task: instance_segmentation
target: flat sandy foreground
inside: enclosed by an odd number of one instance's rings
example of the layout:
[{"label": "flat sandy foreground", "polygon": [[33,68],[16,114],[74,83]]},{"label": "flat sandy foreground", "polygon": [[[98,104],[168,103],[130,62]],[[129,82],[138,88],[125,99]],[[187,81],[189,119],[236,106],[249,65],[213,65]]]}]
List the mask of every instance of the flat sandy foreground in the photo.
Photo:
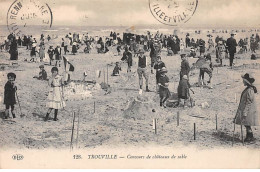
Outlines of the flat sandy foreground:
[{"label": "flat sandy foreground", "polygon": [[[196,103],[196,107],[183,109],[182,107],[175,108],[171,107],[163,108],[159,107],[159,95],[155,93],[155,74],[150,74],[149,87],[153,92],[144,92],[140,97],[138,93],[137,57],[135,57],[131,75],[127,73],[127,63],[121,63],[122,70],[120,76],[114,77],[110,76],[115,65],[108,66],[109,75],[108,82],[111,88],[108,92],[96,86],[83,87],[78,81],[79,86],[74,90],[78,95],[67,96],[65,110],[60,110],[58,115],[59,121],[51,120],[47,122],[42,121],[47,111],[46,102],[48,91],[48,85],[46,81],[38,81],[33,76],[38,75],[40,62],[32,63],[24,61],[25,57],[29,59],[29,52],[23,46],[19,51],[19,61],[10,61],[8,52],[0,52],[1,63],[5,65],[5,70],[0,71],[1,116],[0,121],[0,148],[6,150],[14,148],[47,149],[45,148],[70,149],[73,112],[79,113],[78,148],[106,147],[129,146],[144,147],[150,145],[157,145],[177,148],[179,147],[194,146],[204,149],[220,147],[225,148],[232,148],[232,134],[234,126],[232,122],[239,102],[240,95],[244,88],[241,77],[246,72],[251,72],[255,75],[257,88],[260,92],[259,82],[260,70],[259,59],[254,61],[250,60],[251,53],[236,55],[235,66],[233,70],[226,66],[213,69],[213,89],[198,87],[192,87],[196,94],[191,94]],[[104,80],[104,74],[107,70],[107,65],[121,60],[121,56],[116,56],[116,47],[113,47],[109,54],[97,54],[95,49],[89,54],[83,53],[83,46],[75,56],[70,54],[66,56],[74,66],[75,70],[72,74],[72,80],[82,80],[84,70],[88,75],[86,81],[96,80],[100,85]],[[18,94],[22,112],[25,116],[21,118],[18,103],[15,107],[17,119],[3,120],[4,109],[3,98],[4,86],[7,81],[6,74],[9,72],[15,72],[17,76],[16,82],[18,87]],[[180,62],[180,56],[166,56],[166,50],[162,50],[162,59],[165,63],[168,70],[167,74],[170,79],[170,93],[176,93],[179,79]],[[248,148],[259,148],[260,142],[259,127],[252,127],[256,139],[255,143],[244,145]],[[234,147],[243,147],[240,135],[240,125],[236,126]],[[197,81],[199,70],[195,69],[191,73],[190,82],[193,86]],[[74,137],[74,148],[76,144],[78,119],[76,117]],[[158,118],[156,135],[153,129],[153,118]],[[50,70],[52,66],[45,65],[45,69],[50,77]],[[101,78],[96,78],[96,70],[101,70]],[[194,140],[194,123],[196,123],[196,140]],[[77,89],[85,90],[85,94],[80,95]],[[209,106],[203,108],[201,104],[207,102]],[[179,112],[179,126],[177,126],[177,112]],[[213,63],[215,63],[215,53],[212,51]],[[189,59],[190,65],[198,59]],[[260,103],[259,97],[256,93],[257,103]],[[228,58],[223,63],[228,65]],[[216,128],[216,114],[217,116],[217,131]],[[64,69],[60,67],[60,74]],[[105,77],[107,83],[107,72]],[[209,77],[206,75],[206,82]],[[94,101],[95,103],[95,114],[94,111]],[[243,128],[245,138],[245,128]],[[147,51],[146,55],[150,57]]]}]

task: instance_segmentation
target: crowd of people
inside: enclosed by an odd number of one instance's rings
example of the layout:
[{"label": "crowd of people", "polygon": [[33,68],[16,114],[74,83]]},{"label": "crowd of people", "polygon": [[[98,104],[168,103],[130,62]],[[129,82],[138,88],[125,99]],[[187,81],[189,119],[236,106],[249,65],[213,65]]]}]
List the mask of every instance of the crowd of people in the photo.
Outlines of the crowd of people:
[{"label": "crowd of people", "polygon": [[[47,78],[47,73],[44,69],[44,65],[39,65],[40,71],[39,76],[35,77],[41,80],[47,80],[51,89],[48,96],[46,106],[49,108],[44,121],[48,121],[50,113],[54,108],[54,121],[57,121],[58,110],[65,107],[65,103],[63,97],[64,79],[59,73],[59,68],[61,65],[62,57],[71,51],[72,56],[77,54],[81,46],[84,46],[84,53],[90,53],[95,50],[99,53],[107,53],[112,47],[116,47],[116,49],[121,61],[127,62],[127,72],[132,72],[133,60],[134,56],[138,57],[137,72],[139,80],[139,94],[143,94],[143,78],[145,81],[145,92],[151,92],[149,85],[149,76],[156,71],[155,75],[157,92],[160,98],[160,106],[166,108],[166,102],[171,94],[168,87],[170,81],[167,72],[166,64],[162,60],[162,49],[166,49],[168,56],[179,54],[182,61],[180,67],[178,91],[178,102],[175,106],[181,106],[181,101],[184,100],[183,106],[187,107],[190,101],[192,107],[192,101],[189,91],[192,91],[190,81],[190,75],[191,67],[187,59],[192,57],[204,62],[200,66],[199,81],[197,82],[207,85],[204,81],[204,75],[206,72],[209,76],[209,88],[213,89],[212,85],[213,67],[210,53],[206,53],[215,48],[217,61],[223,66],[223,59],[229,57],[229,66],[232,68],[234,64],[235,53],[237,53],[237,45],[241,48],[240,54],[249,51],[253,53],[258,49],[259,41],[259,34],[250,36],[250,47],[248,47],[248,39],[240,39],[238,43],[235,38],[236,33],[232,32],[226,41],[221,37],[217,36],[215,39],[215,45],[211,35],[207,35],[208,39],[207,43],[209,47],[206,47],[206,41],[202,39],[198,39],[190,38],[190,34],[186,34],[185,41],[177,35],[166,35],[162,34],[157,31],[154,35],[149,32],[144,35],[140,35],[129,33],[123,33],[123,40],[118,32],[112,32],[106,37],[91,36],[84,33],[80,39],[79,34],[68,34],[55,46],[49,45],[47,52],[49,61],[49,65],[53,66],[51,70],[51,77]],[[249,141],[253,140],[252,130],[250,126],[255,125],[259,125],[256,118],[258,115],[256,111],[254,94],[258,92],[253,83],[255,80],[251,75],[246,74],[242,77],[246,88],[242,95],[237,114],[234,121],[237,125],[242,119],[247,131],[247,136],[245,141]],[[26,36],[16,39],[15,34],[10,34],[4,44],[4,49],[10,53],[10,60],[18,60],[18,46],[24,46],[30,53],[31,59],[26,61],[33,62],[41,61],[45,58],[45,51],[46,41],[50,41],[51,37],[48,35],[46,40],[42,33],[37,47],[37,40],[31,36]],[[4,102],[6,106],[6,118],[10,117],[8,113],[10,108],[14,119],[16,115],[13,113],[15,101],[15,92],[17,87],[14,83],[16,76],[13,72],[7,75],[8,80],[5,86],[5,95]],[[122,69],[118,62],[117,62],[113,71],[112,76],[118,76]],[[184,50],[189,48],[190,52],[186,54]],[[125,50],[124,51],[121,58],[121,50]],[[199,50],[199,56],[195,55]],[[148,51],[150,59],[147,57]],[[150,66],[147,65],[150,60]]]}]

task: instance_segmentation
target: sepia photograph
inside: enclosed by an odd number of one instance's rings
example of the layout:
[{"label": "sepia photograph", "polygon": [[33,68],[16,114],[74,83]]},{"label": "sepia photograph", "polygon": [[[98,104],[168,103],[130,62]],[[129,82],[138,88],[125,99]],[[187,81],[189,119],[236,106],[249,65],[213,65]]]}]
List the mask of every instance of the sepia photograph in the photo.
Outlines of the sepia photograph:
[{"label": "sepia photograph", "polygon": [[260,169],[260,95],[260,0],[90,0],[0,0],[0,169],[224,169]]}]

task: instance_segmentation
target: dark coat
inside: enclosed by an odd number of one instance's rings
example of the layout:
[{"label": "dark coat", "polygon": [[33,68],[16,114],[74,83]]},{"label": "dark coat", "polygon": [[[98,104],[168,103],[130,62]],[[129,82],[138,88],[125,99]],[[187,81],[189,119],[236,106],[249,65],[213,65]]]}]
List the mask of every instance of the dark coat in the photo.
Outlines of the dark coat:
[{"label": "dark coat", "polygon": [[61,48],[56,47],[54,51],[55,53],[55,60],[61,60]]},{"label": "dark coat", "polygon": [[178,98],[187,99],[190,97],[189,90],[190,86],[191,87],[188,81],[189,80],[183,79],[181,79],[179,83],[178,90]]},{"label": "dark coat", "polygon": [[180,72],[181,76],[186,75],[188,75],[190,71],[190,68],[189,64],[187,60],[183,60],[181,63],[181,71]]},{"label": "dark coat", "polygon": [[166,75],[164,76],[160,75],[158,83],[159,82],[161,84],[159,88],[159,92],[160,98],[161,98],[168,97],[166,98],[170,97],[170,92],[167,86],[166,87],[166,83],[169,83],[169,79]]},{"label": "dark coat", "polygon": [[36,51],[37,53],[36,48],[37,47],[32,47],[30,55],[32,58],[32,56],[36,56]]},{"label": "dark coat", "polygon": [[115,76],[115,75],[119,75],[119,71],[121,71],[121,67],[120,67],[116,65],[114,68],[113,73],[112,75]]},{"label": "dark coat", "polygon": [[39,79],[42,80],[47,80],[47,73],[43,68],[43,70],[39,72]]},{"label": "dark coat", "polygon": [[15,94],[16,88],[14,88],[12,83],[8,81],[5,85],[4,90],[4,104],[9,105],[17,104],[16,103]]},{"label": "dark coat", "polygon": [[166,67],[164,62],[161,61],[160,63],[156,63],[154,66],[154,69],[156,69],[156,83],[160,82],[159,81],[160,75],[160,70],[164,67]]},{"label": "dark coat", "polygon": [[227,39],[226,45],[229,52],[229,53],[233,54],[231,53],[236,53],[236,49],[237,43],[235,39],[231,37]]},{"label": "dark coat", "polygon": [[131,52],[127,52],[126,54],[128,66],[132,66],[133,58],[132,57],[132,53]]},{"label": "dark coat", "polygon": [[9,50],[10,54],[10,60],[17,60],[18,58],[18,52],[17,41],[14,40],[11,44],[10,47],[10,52]]}]

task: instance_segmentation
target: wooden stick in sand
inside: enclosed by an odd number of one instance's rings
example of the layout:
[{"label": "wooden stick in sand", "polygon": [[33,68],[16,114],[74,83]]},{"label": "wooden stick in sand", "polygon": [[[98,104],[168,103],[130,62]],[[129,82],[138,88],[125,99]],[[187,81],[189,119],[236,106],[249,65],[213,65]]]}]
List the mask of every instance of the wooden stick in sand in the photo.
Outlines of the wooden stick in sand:
[{"label": "wooden stick in sand", "polygon": [[108,63],[107,66],[107,85],[108,83],[108,77],[109,79],[108,70]]},{"label": "wooden stick in sand", "polygon": [[155,117],[153,120],[153,129],[155,133],[156,135],[157,133],[157,124],[156,126],[157,119]]},{"label": "wooden stick in sand", "polygon": [[105,83],[105,69],[103,69],[104,81],[104,85]]},{"label": "wooden stick in sand", "polygon": [[194,140],[196,140],[196,123],[194,123]]},{"label": "wooden stick in sand", "polygon": [[215,117],[216,117],[216,130],[218,130],[218,118],[217,113]]},{"label": "wooden stick in sand", "polygon": [[94,102],[94,114],[95,112],[95,100]]},{"label": "wooden stick in sand", "polygon": [[80,108],[78,111],[78,121],[77,130],[76,143],[76,148],[78,148],[78,141],[79,129],[80,117],[79,119],[80,113]]},{"label": "wooden stick in sand", "polygon": [[179,110],[177,113],[177,126],[179,126]]},{"label": "wooden stick in sand", "polygon": [[70,145],[70,149],[73,150],[73,140],[74,130],[75,116],[75,112],[73,112],[73,117],[72,128],[71,141]]}]

